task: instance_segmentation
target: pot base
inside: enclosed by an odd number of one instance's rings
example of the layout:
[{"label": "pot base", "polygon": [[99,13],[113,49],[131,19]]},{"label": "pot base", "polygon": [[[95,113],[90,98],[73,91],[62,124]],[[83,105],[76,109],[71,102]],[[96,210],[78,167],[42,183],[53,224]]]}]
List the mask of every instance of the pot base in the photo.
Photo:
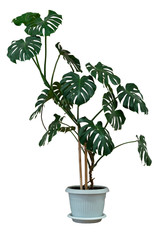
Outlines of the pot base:
[{"label": "pot base", "polygon": [[95,223],[99,222],[104,218],[107,216],[104,214],[102,216],[98,217],[86,218],[82,217],[78,217],[72,216],[71,212],[69,215],[68,213],[68,217],[72,219],[74,222],[79,223]]}]

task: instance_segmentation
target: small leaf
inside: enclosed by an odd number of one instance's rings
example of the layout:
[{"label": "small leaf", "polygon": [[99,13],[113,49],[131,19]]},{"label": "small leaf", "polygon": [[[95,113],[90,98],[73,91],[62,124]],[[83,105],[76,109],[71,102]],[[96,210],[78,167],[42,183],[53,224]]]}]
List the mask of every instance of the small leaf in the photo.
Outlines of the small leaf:
[{"label": "small leaf", "polygon": [[74,71],[75,68],[75,71],[80,72],[82,72],[80,62],[75,56],[71,55],[71,53],[67,50],[62,49],[62,48],[59,42],[55,45],[59,52],[67,62],[70,66],[73,71]]},{"label": "small leaf", "polygon": [[139,138],[137,135],[138,143],[138,150],[141,160],[142,161],[148,166],[150,166],[152,162],[151,158],[149,157],[147,148],[147,144],[145,140],[145,137],[142,135],[141,134]]},{"label": "small leaf", "polygon": [[42,138],[39,143],[39,145],[40,147],[45,145],[46,139],[47,141],[48,132],[46,132],[42,137]]}]

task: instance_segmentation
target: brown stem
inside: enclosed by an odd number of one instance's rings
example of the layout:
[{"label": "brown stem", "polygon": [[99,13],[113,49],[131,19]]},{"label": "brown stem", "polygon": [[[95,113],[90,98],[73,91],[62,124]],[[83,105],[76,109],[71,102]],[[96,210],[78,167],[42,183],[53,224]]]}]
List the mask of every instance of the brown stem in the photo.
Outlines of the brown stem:
[{"label": "brown stem", "polygon": [[94,167],[94,156],[95,154],[90,151],[88,151],[91,161],[91,164],[89,168],[89,174],[90,184],[91,182],[90,188],[93,189],[94,185],[94,180],[93,182],[94,178],[92,176],[93,171]]},{"label": "brown stem", "polygon": [[[82,178],[82,168],[81,153],[81,145],[79,137],[79,131],[80,127],[78,123],[78,148],[79,162],[79,169],[80,183],[80,189],[82,190],[83,189]],[[77,106],[77,121],[79,118],[79,106]]]},{"label": "brown stem", "polygon": [[88,172],[87,159],[87,151],[86,142],[84,146],[85,150],[85,189],[88,189],[88,184],[87,186],[88,178]]}]

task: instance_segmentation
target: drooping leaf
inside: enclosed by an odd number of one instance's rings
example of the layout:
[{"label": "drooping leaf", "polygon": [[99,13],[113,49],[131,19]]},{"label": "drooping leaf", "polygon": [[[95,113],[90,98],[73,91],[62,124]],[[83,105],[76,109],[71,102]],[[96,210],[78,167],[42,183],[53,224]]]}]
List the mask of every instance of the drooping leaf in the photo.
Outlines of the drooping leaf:
[{"label": "drooping leaf", "polygon": [[25,60],[29,60],[35,56],[40,52],[41,46],[41,41],[40,37],[34,36],[35,37],[31,36],[33,37],[27,37],[25,40],[25,41],[22,39],[15,41],[14,40],[8,48],[8,52],[7,55],[10,59],[12,62],[16,63],[16,60],[25,61]]},{"label": "drooping leaf", "polygon": [[115,130],[117,130],[121,129],[123,124],[124,124],[126,118],[125,118],[124,114],[121,110],[117,110],[117,102],[113,95],[109,92],[108,92],[104,94],[102,103],[104,112],[107,120]]},{"label": "drooping leaf", "polygon": [[61,126],[61,122],[63,119],[64,118],[56,114],[54,114],[55,120],[49,125],[48,129],[44,135],[43,134],[42,138],[39,143],[39,146],[44,146],[46,142],[47,140],[49,144],[50,141],[51,143],[52,138],[56,135],[58,131],[60,131]]},{"label": "drooping leaf", "polygon": [[44,36],[49,36],[56,31],[58,27],[62,22],[62,16],[56,13],[55,11],[49,10],[48,13],[47,17],[44,18],[44,20],[42,20],[39,13],[34,13],[28,12],[14,19],[13,20],[14,23],[19,26],[23,23],[26,27],[25,32],[30,35],[33,36],[37,35]]},{"label": "drooping leaf", "polygon": [[139,111],[139,110],[145,114],[148,114],[148,110],[144,101],[143,102],[143,97],[138,88],[135,84],[131,83],[127,83],[125,88],[122,86],[120,84],[117,88],[118,98],[120,102],[123,102],[123,107],[124,107],[138,113]]},{"label": "drooping leaf", "polygon": [[79,75],[73,72],[68,72],[70,73],[65,74],[62,79],[60,83],[62,87],[61,86],[61,90],[66,99],[68,100],[70,104],[77,104],[78,106],[83,104],[85,103],[93,96],[96,89],[96,85],[95,85],[92,77],[90,76],[82,76],[80,79]]},{"label": "drooping leaf", "polygon": [[150,166],[152,162],[152,161],[148,154],[147,145],[145,138],[143,135],[138,136],[140,137],[137,136],[138,142],[138,150],[141,160],[142,161],[148,166]]},{"label": "drooping leaf", "polygon": [[100,155],[107,155],[111,153],[114,148],[114,145],[110,136],[109,132],[102,126],[102,122],[98,121],[96,125],[90,120],[85,117],[81,118],[80,118],[78,122],[81,124],[79,135],[81,144],[83,144],[87,143],[87,149],[95,153],[97,153]]},{"label": "drooping leaf", "polygon": [[73,72],[75,68],[75,71],[80,72],[82,72],[81,68],[80,61],[67,50],[62,49],[62,47],[59,42],[55,45],[59,52],[67,62],[70,66]]},{"label": "drooping leaf", "polygon": [[53,96],[53,95],[51,90],[49,89],[44,89],[40,95],[38,96],[37,101],[35,105],[35,107],[37,107],[36,111],[32,113],[29,119],[32,120],[34,117],[35,119],[40,112],[41,114],[41,112],[43,108],[45,103],[54,97]]},{"label": "drooping leaf", "polygon": [[109,81],[114,85],[120,84],[120,78],[117,76],[113,74],[113,69],[109,67],[104,65],[100,62],[99,62],[94,66],[89,63],[86,64],[86,67],[87,69],[93,77],[97,79],[98,81],[102,83],[106,86],[109,84]]}]

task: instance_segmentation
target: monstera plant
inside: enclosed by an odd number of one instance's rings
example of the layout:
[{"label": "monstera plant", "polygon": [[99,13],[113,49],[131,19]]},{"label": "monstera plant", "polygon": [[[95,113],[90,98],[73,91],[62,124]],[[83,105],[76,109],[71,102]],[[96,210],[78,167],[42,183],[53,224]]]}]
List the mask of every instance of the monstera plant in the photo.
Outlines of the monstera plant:
[{"label": "monstera plant", "polygon": [[[113,69],[99,62],[95,66],[90,63],[86,63],[86,71],[88,71],[88,75],[83,75],[79,60],[67,50],[63,49],[59,42],[54,45],[58,51],[57,58],[50,79],[46,72],[47,60],[47,41],[49,36],[57,30],[62,21],[62,16],[53,11],[49,10],[48,14],[43,20],[39,13],[28,12],[13,19],[13,23],[18,26],[24,25],[27,36],[25,40],[21,39],[12,42],[8,49],[8,56],[13,63],[18,61],[32,60],[39,72],[45,86],[41,93],[38,97],[35,106],[35,111],[30,115],[30,121],[40,115],[41,120],[45,131],[38,145],[43,146],[47,143],[51,142],[59,132],[68,133],[72,134],[78,144],[79,171],[80,179],[80,185],[72,188],[86,193],[89,191],[93,193],[97,189],[105,189],[101,187],[97,188],[94,184],[93,171],[101,159],[107,156],[118,147],[125,144],[135,142],[138,144],[138,150],[141,160],[145,165],[150,166],[152,162],[148,154],[146,141],[143,135],[136,136],[134,141],[129,141],[115,146],[110,134],[109,130],[113,130],[117,131],[121,130],[126,119],[123,111],[118,108],[120,103],[124,108],[137,113],[141,112],[148,115],[148,110],[141,93],[138,87],[133,83],[127,83],[126,86],[123,86],[119,77],[113,73]],[[86,115],[80,118],[79,115],[81,105],[86,104],[95,94],[97,81],[101,83],[103,87],[102,106],[98,113],[94,113],[94,117],[90,120]],[[67,117],[72,120],[73,125],[69,125],[64,118],[65,117],[54,113],[52,122],[46,127],[43,120],[43,107],[51,100],[62,109]],[[58,61],[62,57],[70,67],[70,71],[59,77],[59,81],[55,81],[54,76]],[[85,220],[81,213],[76,217],[73,208],[71,216],[74,221],[89,221],[91,222],[98,221],[102,217],[103,213],[95,219],[95,214],[90,213],[89,217]],[[44,66],[40,66],[38,56],[42,47],[42,40],[44,43]],[[84,154],[85,176],[84,183],[82,177],[82,153]],[[96,122],[96,118],[103,112],[106,120],[103,124],[101,121]],[[71,196],[71,190],[68,191]]]}]

